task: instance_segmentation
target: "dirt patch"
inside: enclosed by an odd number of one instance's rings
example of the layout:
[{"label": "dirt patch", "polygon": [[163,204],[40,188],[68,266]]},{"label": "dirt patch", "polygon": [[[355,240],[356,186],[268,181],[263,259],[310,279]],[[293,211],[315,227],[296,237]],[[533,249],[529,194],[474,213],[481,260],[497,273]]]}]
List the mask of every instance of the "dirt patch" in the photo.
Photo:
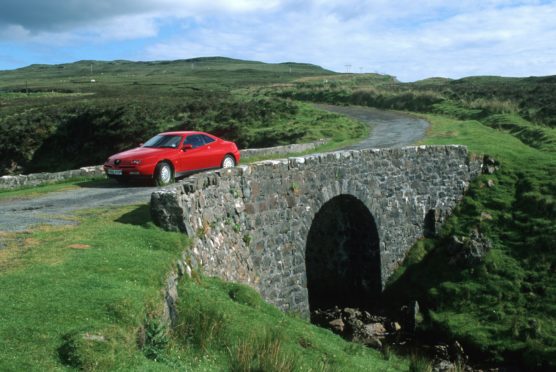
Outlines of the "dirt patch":
[{"label": "dirt patch", "polygon": [[91,248],[91,246],[86,244],[72,244],[68,246],[68,248],[80,250],[83,250]]}]

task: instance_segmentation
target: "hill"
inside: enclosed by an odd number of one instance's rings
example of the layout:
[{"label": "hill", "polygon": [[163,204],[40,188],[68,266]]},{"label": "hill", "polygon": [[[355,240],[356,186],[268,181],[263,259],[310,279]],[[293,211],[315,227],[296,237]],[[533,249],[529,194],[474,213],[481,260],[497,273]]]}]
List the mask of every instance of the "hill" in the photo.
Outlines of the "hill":
[{"label": "hill", "polygon": [[86,61],[57,65],[34,65],[11,71],[0,71],[0,175],[47,171],[55,171],[102,163],[109,155],[134,146],[160,131],[183,129],[208,131],[236,142],[241,148],[270,146],[296,142],[308,142],[324,138],[341,142],[358,131],[360,137],[367,131],[364,125],[329,114],[317,113],[309,106],[283,99],[260,96],[254,89],[261,86],[287,83],[300,78],[334,73],[313,65],[297,63],[271,64],[217,57],[172,61],[137,62],[123,61]]},{"label": "hill", "polygon": [[136,62],[122,60],[110,61],[101,61],[85,60],[72,63],[53,65],[37,64],[14,70],[0,72],[0,92],[40,92],[85,93],[89,92],[106,93],[117,89],[116,93],[124,92],[132,94],[150,89],[160,93],[170,91],[174,92],[188,88],[209,89],[227,89],[258,84],[290,82],[301,77],[334,73],[318,66],[300,63],[284,63],[272,64],[219,57],[206,57],[182,60],[168,61]]}]

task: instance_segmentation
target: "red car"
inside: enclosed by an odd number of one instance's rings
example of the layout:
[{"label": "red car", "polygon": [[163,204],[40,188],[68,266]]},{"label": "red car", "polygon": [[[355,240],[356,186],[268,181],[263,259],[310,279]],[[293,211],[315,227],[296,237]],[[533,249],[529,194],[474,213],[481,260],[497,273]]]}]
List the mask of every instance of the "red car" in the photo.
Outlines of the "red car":
[{"label": "red car", "polygon": [[240,154],[235,143],[223,140],[208,133],[189,131],[169,132],[161,133],[150,139],[139,147],[110,156],[104,164],[104,169],[108,177],[124,182],[129,180],[142,178],[153,179],[159,185],[169,184],[175,178],[187,175],[195,172],[212,169],[234,167],[240,161]]}]

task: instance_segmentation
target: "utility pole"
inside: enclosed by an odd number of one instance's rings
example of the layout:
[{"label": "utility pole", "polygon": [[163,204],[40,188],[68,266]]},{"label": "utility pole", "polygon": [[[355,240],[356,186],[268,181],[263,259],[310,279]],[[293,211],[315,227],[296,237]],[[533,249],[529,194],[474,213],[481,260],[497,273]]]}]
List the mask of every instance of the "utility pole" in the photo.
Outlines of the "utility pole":
[{"label": "utility pole", "polygon": [[93,65],[91,62],[90,67],[90,74],[93,75]]},{"label": "utility pole", "polygon": [[346,69],[346,73],[349,73],[350,71],[350,69],[352,65],[351,64],[347,64],[345,65]]}]

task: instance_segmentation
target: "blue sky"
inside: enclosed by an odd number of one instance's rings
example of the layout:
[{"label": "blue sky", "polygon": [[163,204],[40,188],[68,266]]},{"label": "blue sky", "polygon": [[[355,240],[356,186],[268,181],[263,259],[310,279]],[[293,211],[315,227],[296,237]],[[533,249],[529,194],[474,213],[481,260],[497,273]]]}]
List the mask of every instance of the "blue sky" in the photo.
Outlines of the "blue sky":
[{"label": "blue sky", "polygon": [[322,0],[295,1],[291,0],[211,0],[87,0],[2,0],[0,15],[0,69],[12,69],[36,63],[66,63],[84,59],[107,60],[167,60],[211,56],[220,56],[269,62],[298,62],[313,63],[338,72],[345,72],[350,64],[350,72],[376,72],[392,74],[404,82],[435,76],[456,78],[474,75],[532,76],[556,74],[556,1],[524,0],[463,0],[457,1],[425,0],[421,1],[399,0],[342,1]]}]

